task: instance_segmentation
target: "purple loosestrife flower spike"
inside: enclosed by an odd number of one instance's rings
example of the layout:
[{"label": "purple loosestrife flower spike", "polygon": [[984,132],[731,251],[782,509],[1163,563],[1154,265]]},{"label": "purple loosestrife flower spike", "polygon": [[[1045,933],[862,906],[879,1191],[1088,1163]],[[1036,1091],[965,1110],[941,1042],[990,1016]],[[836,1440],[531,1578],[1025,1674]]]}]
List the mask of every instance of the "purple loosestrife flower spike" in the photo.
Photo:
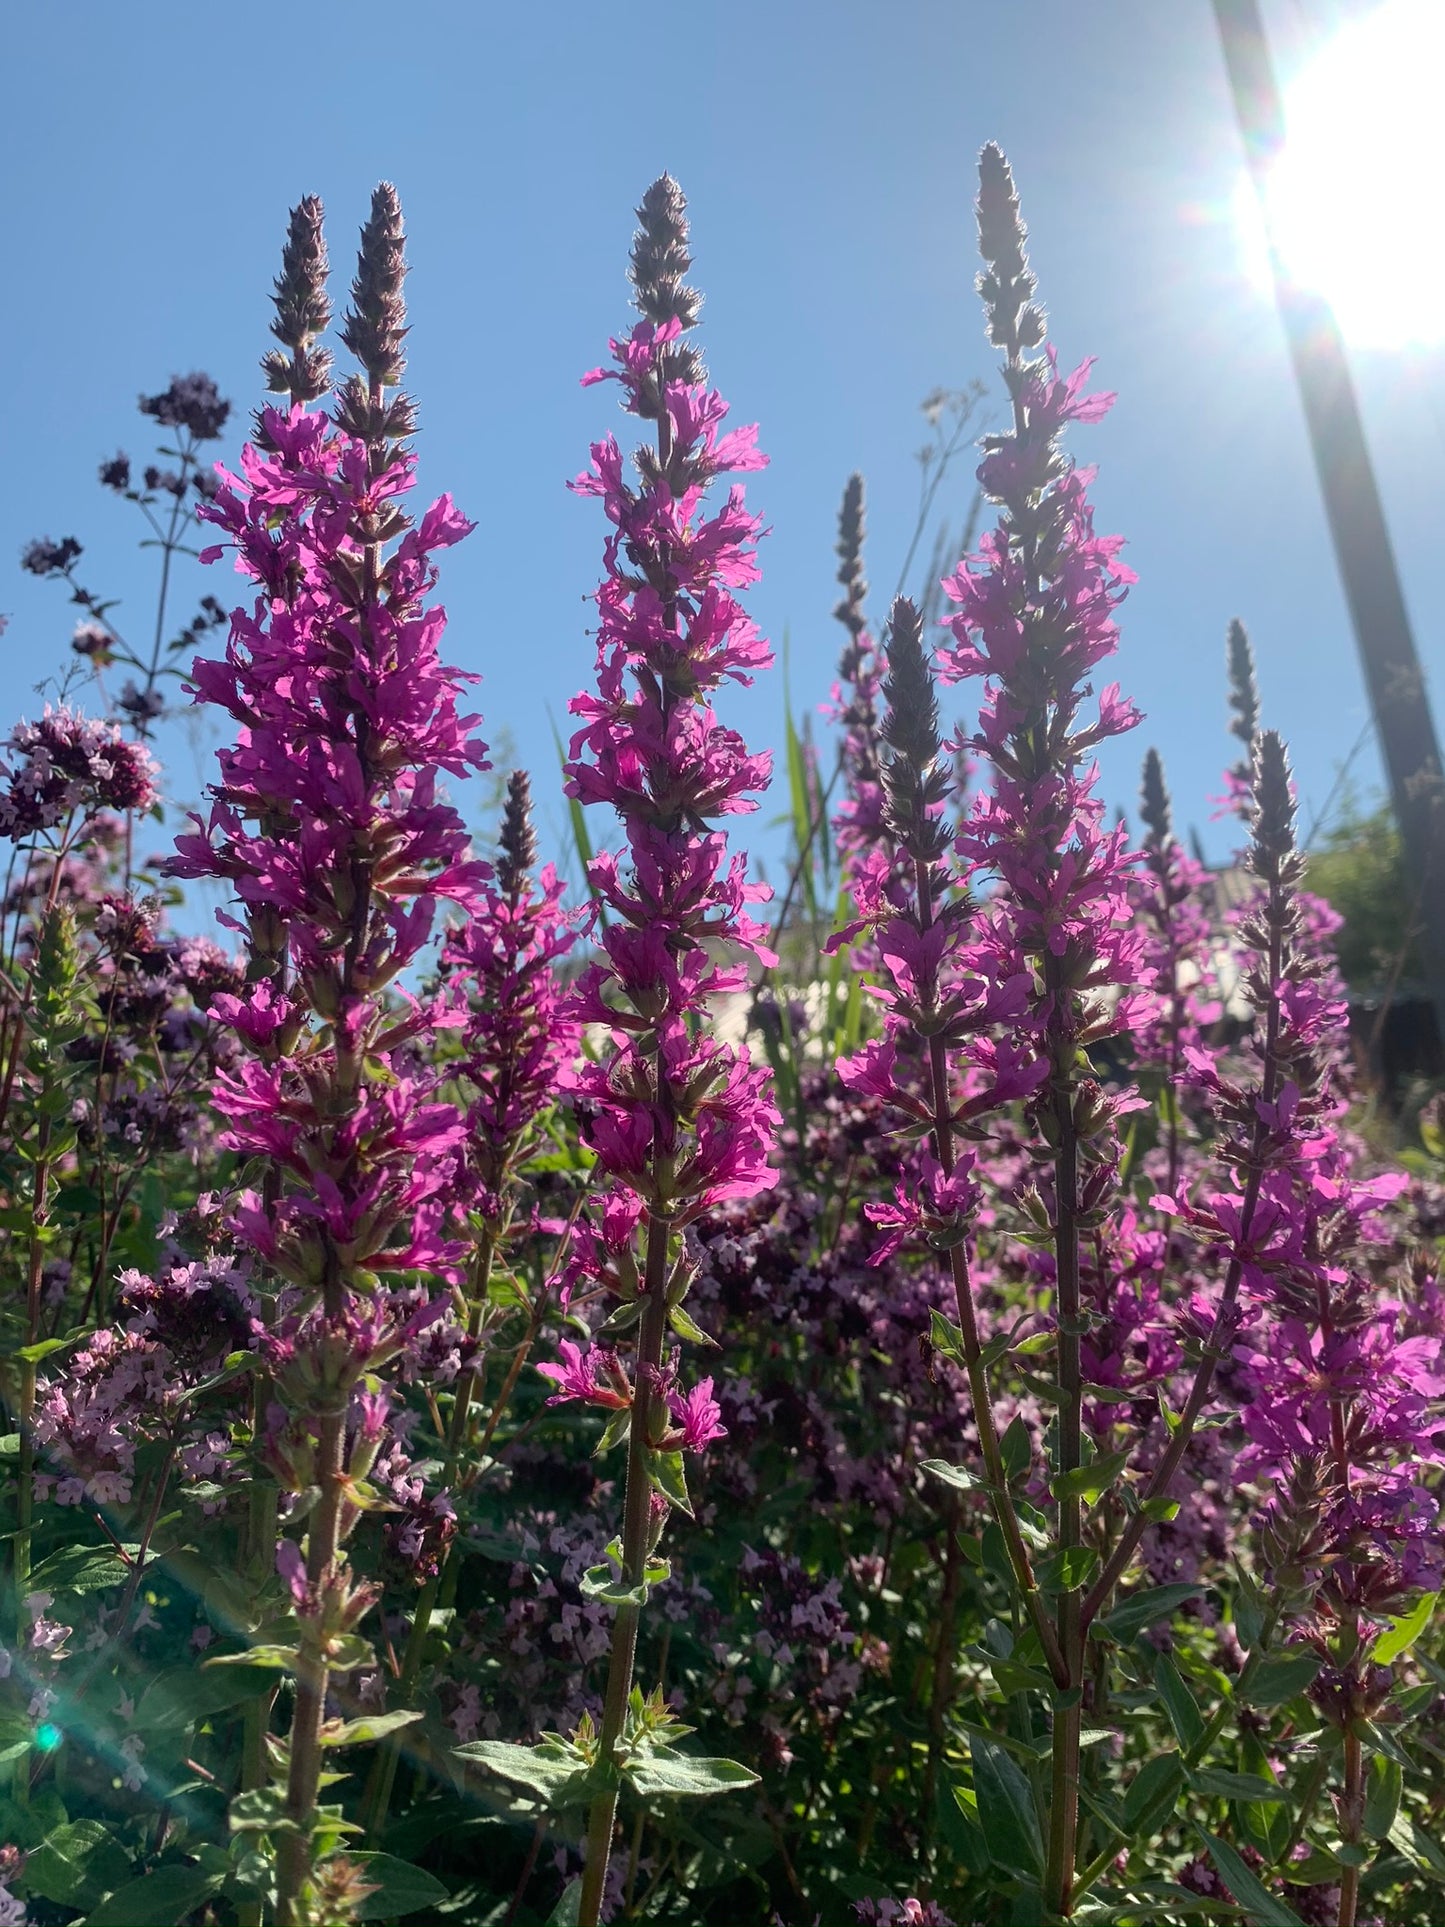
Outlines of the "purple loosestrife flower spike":
[{"label": "purple loosestrife flower spike", "polygon": [[[1083,1508],[1075,1479],[1083,1454],[1081,1238],[1105,1219],[1116,1194],[1121,1150],[1115,1119],[1140,1101],[1130,1094],[1110,1095],[1078,1073],[1081,1048],[1130,1027],[1143,939],[1131,924],[1124,831],[1103,832],[1092,754],[1098,744],[1140,720],[1114,684],[1103,689],[1094,719],[1080,722],[1092,670],[1118,648],[1113,611],[1133,576],[1118,560],[1120,539],[1096,536],[1086,487],[1092,475],[1069,462],[1060,445],[1067,424],[1100,420],[1113,398],[1084,393],[1090,362],[1061,378],[1054,349],[1030,359],[1045,337],[1012,176],[1000,150],[989,144],[979,158],[978,227],[985,268],[978,281],[991,341],[1004,350],[1003,374],[1012,405],[1012,431],[986,437],[978,477],[984,496],[1002,510],[998,525],[944,587],[959,608],[950,621],[955,643],[938,654],[942,677],[986,680],[974,746],[993,767],[993,786],[977,798],[958,844],[959,855],[1000,880],[991,925],[1010,957],[1010,968],[1034,984],[1014,1029],[1018,1043],[1037,1052],[1047,1074],[1032,1107],[1052,1168],[1052,1196],[1045,1208],[1053,1233],[1059,1403],[1057,1462],[1059,1542],[1069,1556],[1083,1543]],[[1077,1818],[1078,1708],[1074,1704],[1055,1721],[1051,1829],[1044,1892],[1046,1909],[1065,1916],[1070,1912]],[[1071,1689],[1083,1683],[1085,1651],[1081,1593],[1067,1589],[1059,1599],[1057,1630]]]},{"label": "purple loosestrife flower spike", "polygon": [[234,745],[222,751],[209,815],[178,841],[173,873],[230,882],[259,966],[245,996],[216,995],[210,1009],[242,1046],[235,1065],[216,1083],[224,1146],[269,1172],[263,1188],[237,1197],[231,1222],[243,1247],[294,1290],[294,1304],[260,1339],[284,1423],[274,1447],[281,1475],[319,1494],[305,1521],[305,1553],[287,1536],[278,1551],[301,1622],[277,1911],[287,1927],[307,1914],[330,1634],[357,1625],[374,1595],[350,1579],[343,1542],[359,1516],[345,1495],[376,1446],[347,1422],[361,1379],[404,1357],[448,1310],[449,1296],[417,1304],[380,1284],[384,1273],[426,1271],[455,1282],[467,1252],[461,1222],[472,1198],[463,1148],[467,1127],[428,1046],[457,1019],[448,995],[393,1004],[387,988],[429,945],[439,899],[473,911],[488,877],[437,779],[487,768],[483,747],[458,702],[463,679],[439,658],[445,613],[427,605],[436,554],[472,529],[445,495],[413,523],[399,504],[414,484],[414,458],[395,443],[412,418],[382,391],[401,372],[400,215],[392,189],[380,188],[365,235],[350,331],[366,360],[330,419],[300,403],[263,411],[262,436],[199,514],[222,531],[257,591],[252,607],[234,611],[224,659],[194,663],[195,699],[223,707],[239,727]]},{"label": "purple loosestrife flower spike", "polygon": [[837,845],[849,869],[884,836],[883,793],[879,764],[879,710],[883,662],[867,627],[865,607],[868,586],[864,575],[862,555],[866,527],[864,478],[858,473],[849,476],[839,513],[836,552],[839,559],[837,578],[845,593],[832,612],[849,636],[839,657],[838,676],[823,712],[843,729],[840,751],[844,795],[832,820]]},{"label": "purple loosestrife flower spike", "polygon": [[[681,1452],[702,1450],[714,1435],[710,1384],[685,1395],[662,1365],[665,1334],[697,1335],[681,1304],[693,1274],[678,1233],[712,1205],[765,1188],[777,1111],[745,1049],[720,1044],[708,1022],[709,999],[746,981],[727,953],[749,948],[772,959],[744,906],[767,893],[745,882],[745,859],[729,856],[717,819],[754,810],[771,763],[718,721],[710,699],[725,679],[747,683],[772,654],[732,593],[757,579],[752,543],[760,527],[735,483],[709,514],[708,489],[717,478],[763,466],[753,427],[725,431],[726,403],[705,385],[700,356],[682,337],[698,318],[700,299],[683,279],[690,265],[684,197],[665,175],[642,198],[631,270],[641,321],[611,345],[615,367],[585,380],[617,379],[627,411],[656,424],[656,443],[636,451],[634,487],[612,436],[593,445],[591,469],[573,487],[600,499],[612,528],[598,600],[597,690],[574,697],[567,792],[583,803],[606,802],[619,814],[627,837],[627,860],[604,854],[589,867],[594,896],[615,914],[600,937],[601,958],[579,977],[570,1014],[611,1033],[611,1054],[581,1067],[570,1084],[605,1190],[593,1222],[579,1227],[564,1284],[599,1286],[623,1299],[607,1337],[633,1332],[635,1370],[629,1375],[610,1350],[541,1368],[556,1384],[555,1400],[580,1397],[614,1413],[608,1437],[629,1439],[620,1564],[627,1587],[639,1597],[670,1506],[688,1506]],[[599,1753],[611,1759],[624,1729],[640,1613],[635,1599],[617,1607]],[[584,1927],[598,1921],[616,1806],[616,1790],[598,1797],[591,1814],[581,1910]]]}]

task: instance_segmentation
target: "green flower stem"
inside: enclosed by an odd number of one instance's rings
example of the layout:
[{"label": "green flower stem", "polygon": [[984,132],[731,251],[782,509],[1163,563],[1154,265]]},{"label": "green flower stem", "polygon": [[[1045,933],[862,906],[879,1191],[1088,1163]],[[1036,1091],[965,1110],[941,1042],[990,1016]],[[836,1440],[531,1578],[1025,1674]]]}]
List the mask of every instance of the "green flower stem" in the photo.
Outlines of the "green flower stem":
[{"label": "green flower stem", "polygon": [[[1054,1157],[1056,1210],[1054,1232],[1056,1287],[1058,1418],[1058,1473],[1065,1482],[1059,1504],[1059,1545],[1065,1552],[1083,1543],[1083,1504],[1070,1479],[1082,1463],[1083,1420],[1082,1313],[1078,1212],[1079,1151],[1074,1111],[1074,1044],[1060,1017],[1066,995],[1057,958],[1045,959],[1045,982],[1053,997],[1050,1030],[1052,1069],[1051,1081],[1057,1143]],[[1065,1663],[1069,1705],[1055,1708],[1052,1737],[1050,1819],[1044,1894],[1045,1909],[1065,1920],[1071,1916],[1079,1818],[1080,1743],[1085,1646],[1081,1590],[1071,1587],[1059,1596],[1057,1631]]]},{"label": "green flower stem", "polygon": [[[1364,1782],[1364,1752],[1361,1740],[1352,1723],[1345,1728],[1344,1739],[1345,1782],[1340,1808],[1341,1833],[1345,1844],[1358,1847],[1362,1842],[1365,1789]],[[1355,1927],[1360,1891],[1360,1867],[1348,1864],[1342,1869],[1337,1927]]]},{"label": "green flower stem", "polygon": [[[1039,1592],[1014,1506],[992,1410],[992,1398],[977,1327],[965,1246],[961,1242],[951,1247],[948,1254],[969,1387],[991,1509],[1003,1535],[1016,1585],[1055,1681],[1061,1688],[1068,1683],[1063,1653]],[[932,1133],[935,1154],[946,1177],[953,1172],[955,1161],[946,1057],[942,1038],[928,1038],[933,1116]],[[926,931],[932,923],[932,885],[928,864],[917,858],[913,860],[921,928]]]},{"label": "green flower stem", "polygon": [[[303,1619],[296,1673],[285,1810],[290,1829],[281,1835],[278,1856],[277,1927],[301,1927],[302,1897],[312,1869],[312,1837],[323,1758],[321,1731],[330,1672],[327,1640],[315,1620]],[[308,1524],[306,1574],[310,1586],[320,1589],[333,1574],[340,1552],[340,1513],[344,1481],[343,1453],[346,1412],[344,1408],[318,1416],[316,1465],[319,1496]]]},{"label": "green flower stem", "polygon": [[[645,1458],[654,1398],[650,1378],[661,1362],[667,1324],[666,1290],[671,1231],[669,1222],[649,1215],[644,1282],[645,1305],[639,1337],[627,1463],[622,1544],[624,1586],[641,1586],[649,1550],[652,1487]],[[615,1759],[632,1688],[640,1614],[637,1604],[625,1604],[616,1609],[597,1758],[607,1780],[590,1805],[578,1927],[598,1927],[618,1802],[620,1777]]]},{"label": "green flower stem", "polygon": [[[419,1678],[426,1643],[444,1580],[457,1558],[457,1543],[454,1539],[436,1573],[427,1580],[418,1598],[397,1684],[397,1703],[405,1707]],[[384,1740],[374,1759],[363,1804],[362,1821],[369,1836],[376,1839],[384,1826],[404,1741],[399,1733]],[[443,1489],[451,1487],[459,1466],[480,1371],[475,1364],[460,1377],[447,1433],[446,1450],[440,1483]],[[479,1242],[471,1280],[468,1335],[475,1340],[480,1336],[490,1278],[502,1232],[488,1223]],[[483,1453],[513,1387],[532,1336],[519,1352],[493,1410],[477,1458]]]}]

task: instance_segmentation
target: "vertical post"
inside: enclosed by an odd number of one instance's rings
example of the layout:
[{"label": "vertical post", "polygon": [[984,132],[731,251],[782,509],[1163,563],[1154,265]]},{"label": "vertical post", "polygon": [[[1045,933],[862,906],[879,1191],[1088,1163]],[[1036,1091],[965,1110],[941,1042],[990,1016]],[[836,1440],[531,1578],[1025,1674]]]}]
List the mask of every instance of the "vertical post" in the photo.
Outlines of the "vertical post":
[{"label": "vertical post", "polygon": [[1408,891],[1440,1043],[1445,1046],[1445,791],[1437,737],[1341,334],[1328,301],[1291,278],[1272,229],[1267,192],[1268,168],[1285,142],[1284,116],[1258,0],[1212,0],[1233,99],[1267,229],[1276,296],[1293,363],[1336,557],[1348,605],[1403,847]]}]

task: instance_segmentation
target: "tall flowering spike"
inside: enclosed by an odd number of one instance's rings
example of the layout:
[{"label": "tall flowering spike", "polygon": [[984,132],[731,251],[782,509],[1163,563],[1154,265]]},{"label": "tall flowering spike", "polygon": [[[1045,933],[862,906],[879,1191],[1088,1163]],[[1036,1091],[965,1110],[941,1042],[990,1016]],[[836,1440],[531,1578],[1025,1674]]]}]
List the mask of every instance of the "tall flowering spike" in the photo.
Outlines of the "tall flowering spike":
[{"label": "tall flowering spike", "polygon": [[879,760],[879,732],[883,661],[874,639],[868,633],[865,607],[868,588],[863,566],[863,547],[866,531],[864,479],[855,472],[846,483],[838,519],[837,578],[845,593],[832,611],[849,636],[839,657],[838,676],[823,712],[841,727],[842,799],[831,822],[845,867],[851,870],[884,836],[884,798]]},{"label": "tall flowering spike", "polygon": [[[1015,1047],[1033,1054],[1044,1071],[1033,1106],[1051,1176],[1040,1210],[1052,1233],[1059,1415],[1056,1451],[1059,1544],[1071,1559],[1084,1544],[1084,1510],[1076,1476],[1084,1458],[1082,1240],[1108,1213],[1117,1193],[1122,1149],[1115,1120],[1139,1101],[1128,1093],[1107,1093],[1080,1071],[1080,1051],[1134,1022],[1143,937],[1132,921],[1124,830],[1104,832],[1092,756],[1097,744],[1136,725],[1139,716],[1114,685],[1104,688],[1092,719],[1081,719],[1093,670],[1117,650],[1114,609],[1134,576],[1118,561],[1120,539],[1096,536],[1086,487],[1092,475],[1069,461],[1060,444],[1067,424],[1100,420],[1113,399],[1084,392],[1090,363],[1060,377],[1055,351],[1030,359],[1045,334],[1012,177],[999,149],[989,145],[980,155],[979,236],[986,267],[979,281],[991,340],[1004,350],[1003,374],[1012,406],[1012,431],[987,437],[978,477],[984,496],[1002,510],[998,525],[944,587],[955,603],[953,646],[938,653],[944,679],[983,678],[985,686],[974,746],[993,768],[992,787],[977,797],[957,847],[961,856],[999,881],[989,920],[1014,974],[1030,985],[1014,1028]],[[1077,1815],[1078,1706],[1060,1715],[1055,1732],[1055,1783],[1045,1893],[1046,1910],[1069,1916]],[[1082,1595],[1069,1590],[1060,1597],[1055,1627],[1068,1686],[1081,1685],[1086,1664]]]},{"label": "tall flowering spike", "polygon": [[351,335],[366,359],[370,386],[353,382],[334,413],[264,410],[263,436],[200,512],[226,539],[202,556],[214,562],[229,545],[256,598],[234,612],[224,659],[194,663],[195,699],[221,707],[238,727],[234,744],[221,751],[209,816],[179,840],[172,873],[227,881],[258,968],[244,996],[216,995],[210,1010],[241,1047],[215,1090],[227,1148],[266,1173],[262,1188],[235,1197],[231,1222],[242,1247],[293,1289],[293,1305],[262,1340],[282,1425],[269,1450],[284,1483],[317,1492],[300,1543],[286,1535],[277,1553],[300,1624],[279,1886],[282,1923],[307,1919],[332,1637],[364,1619],[374,1592],[350,1577],[343,1543],[360,1515],[348,1496],[375,1456],[375,1439],[347,1422],[363,1382],[406,1353],[450,1304],[383,1288],[384,1275],[421,1271],[455,1280],[465,1255],[466,1121],[434,1066],[437,1033],[456,1021],[446,998],[395,1005],[387,989],[429,945],[439,899],[476,909],[487,875],[438,779],[487,768],[483,746],[458,704],[463,679],[440,659],[444,612],[426,601],[437,577],[433,556],[472,528],[444,495],[413,524],[399,504],[414,485],[413,458],[396,450],[379,383],[400,373],[400,211],[385,188],[369,225]]},{"label": "tall flowering spike", "polygon": [[[745,905],[767,893],[745,882],[745,859],[729,856],[717,820],[754,809],[771,763],[718,721],[710,698],[727,678],[747,683],[772,655],[732,593],[757,578],[752,542],[760,527],[735,483],[721,503],[707,499],[716,478],[763,466],[752,427],[724,432],[726,403],[702,384],[700,360],[676,343],[697,316],[698,298],[681,280],[690,264],[683,196],[666,176],[643,197],[632,263],[641,321],[612,347],[615,370],[585,380],[617,379],[627,411],[656,422],[656,445],[637,451],[635,488],[612,436],[593,445],[591,469],[573,487],[601,500],[611,527],[598,601],[597,692],[576,696],[566,789],[582,803],[607,802],[622,820],[627,858],[603,855],[589,868],[594,895],[615,913],[600,937],[601,958],[578,979],[572,1015],[611,1033],[611,1052],[571,1080],[580,1118],[604,1187],[598,1211],[576,1236],[565,1284],[598,1287],[620,1300],[607,1337],[631,1335],[631,1368],[610,1348],[542,1368],[557,1383],[556,1399],[583,1398],[612,1414],[607,1440],[629,1439],[620,1565],[627,1598],[618,1605],[599,1753],[611,1758],[621,1738],[631,1684],[639,1604],[669,1509],[689,1508],[682,1455],[716,1437],[709,1386],[684,1395],[664,1351],[669,1327],[683,1339],[699,1335],[681,1305],[693,1275],[680,1232],[710,1206],[767,1186],[777,1111],[745,1049],[721,1044],[707,1020],[709,999],[746,981],[727,953],[762,945]],[[583,1927],[596,1927],[616,1805],[615,1789],[593,1807],[581,1909]]]},{"label": "tall flowering spike", "polygon": [[1153,849],[1161,849],[1172,840],[1172,808],[1161,759],[1157,750],[1151,747],[1146,753],[1141,782],[1141,818],[1148,834],[1148,844]]},{"label": "tall flowering spike", "polygon": [[261,364],[271,392],[287,394],[292,404],[315,402],[326,393],[331,377],[331,354],[314,344],[330,325],[331,310],[328,292],[329,265],[323,227],[323,206],[319,197],[309,194],[291,211],[281,270],[274,283],[275,316],[270,330],[286,352],[271,350]]}]

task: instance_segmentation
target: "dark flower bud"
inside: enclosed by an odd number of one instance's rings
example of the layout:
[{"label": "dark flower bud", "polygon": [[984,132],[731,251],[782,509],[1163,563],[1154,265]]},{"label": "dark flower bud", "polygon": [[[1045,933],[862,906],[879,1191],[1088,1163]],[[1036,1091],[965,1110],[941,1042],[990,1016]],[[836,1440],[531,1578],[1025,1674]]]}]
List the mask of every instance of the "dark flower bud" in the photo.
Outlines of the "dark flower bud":
[{"label": "dark flower bud", "polygon": [[57,542],[47,538],[35,539],[22,550],[21,565],[23,570],[41,577],[65,573],[83,553],[82,545],[73,537],[66,537]]},{"label": "dark flower bud", "polygon": [[363,368],[373,389],[398,386],[406,365],[402,347],[407,331],[403,284],[407,269],[405,258],[405,233],[399,198],[393,184],[382,181],[373,192],[370,215],[362,228],[357,273],[352,285],[352,302],[340,335]]},{"label": "dark flower bud", "polygon": [[231,404],[220,396],[213,380],[203,373],[194,372],[186,377],[174,377],[166,390],[154,396],[138,398],[138,406],[141,413],[154,419],[162,426],[187,429],[196,440],[219,439],[230,412]]},{"label": "dark flower bud", "polygon": [[836,552],[840,562],[837,578],[845,593],[833,611],[835,618],[846,627],[855,645],[866,625],[864,610],[868,587],[863,569],[862,552],[866,529],[864,478],[856,471],[847,480],[839,515]]},{"label": "dark flower bud", "polygon": [[1027,237],[1009,164],[996,144],[988,142],[980,153],[977,210],[980,252],[987,265],[976,284],[985,306],[990,342],[1010,355],[1039,346],[1045,337],[1044,313],[1031,303],[1037,283],[1028,265],[1024,246]]},{"label": "dark flower bud", "polygon": [[1249,637],[1242,623],[1236,618],[1230,622],[1227,638],[1227,659],[1229,690],[1229,706],[1233,713],[1229,731],[1243,744],[1245,754],[1231,773],[1245,784],[1250,780],[1254,746],[1259,724],[1260,706],[1254,657]]},{"label": "dark flower bud", "polygon": [[1157,751],[1151,747],[1147,752],[1143,767],[1141,787],[1141,818],[1149,834],[1148,841],[1152,847],[1163,848],[1172,838],[1172,821],[1171,800],[1166,786],[1162,761]]},{"label": "dark flower bud", "polygon": [[948,775],[939,768],[940,741],[937,704],[930,670],[922,648],[922,619],[912,600],[901,595],[894,600],[883,644],[889,669],[883,688],[888,707],[881,733],[891,752],[881,768],[887,825],[902,849],[921,860],[930,861],[940,853],[947,838],[939,819],[939,809],[948,791]]},{"label": "dark flower bud", "polygon": [[520,894],[528,873],[536,862],[537,844],[532,822],[529,777],[524,769],[511,772],[500,835],[501,859],[497,868],[498,885],[504,895],[515,900]]},{"label": "dark flower bud", "polygon": [[117,699],[118,707],[136,724],[141,726],[161,715],[165,707],[163,695],[155,688],[141,689],[132,681],[126,681]]},{"label": "dark flower bud", "polygon": [[[650,185],[636,211],[639,226],[634,235],[629,270],[637,309],[648,320],[660,325],[675,318],[686,331],[698,324],[702,295],[683,281],[692,264],[685,197],[677,181],[665,173]],[[700,384],[707,376],[697,348],[677,341],[661,355],[661,372],[664,383]],[[650,384],[639,398],[638,411],[645,419],[655,419],[661,405]]]},{"label": "dark flower bud", "polygon": [[1294,826],[1295,810],[1288,756],[1284,742],[1277,730],[1262,731],[1255,743],[1253,765],[1252,843],[1250,855],[1251,867],[1265,880],[1278,879],[1295,848]]},{"label": "dark flower bud", "polygon": [[313,344],[330,324],[331,312],[327,289],[329,266],[323,230],[323,206],[319,196],[306,196],[291,210],[280,274],[275,278],[273,299],[276,311],[270,330],[290,355],[273,350],[263,357],[262,364],[270,391],[288,394],[292,403],[314,401],[325,393],[330,381],[331,355]]},{"label": "dark flower bud", "polygon": [[123,494],[130,486],[130,464],[128,456],[123,452],[118,452],[113,458],[101,463],[98,473],[101,485]]},{"label": "dark flower bud", "polygon": [[899,757],[921,771],[934,761],[940,748],[937,704],[932,679],[922,648],[922,621],[915,604],[907,596],[899,596],[893,603],[884,645],[889,671],[883,688],[889,709],[882,730],[883,738]]},{"label": "dark flower bud", "polygon": [[105,668],[112,659],[114,639],[107,629],[95,622],[80,622],[76,627],[72,636],[71,647],[76,654],[88,660],[97,668]]},{"label": "dark flower bud", "polygon": [[685,331],[696,325],[702,304],[699,292],[685,284],[684,278],[692,264],[686,216],[686,199],[678,183],[666,173],[649,185],[636,212],[639,225],[633,241],[629,271],[638,310],[657,325],[676,318]]}]

